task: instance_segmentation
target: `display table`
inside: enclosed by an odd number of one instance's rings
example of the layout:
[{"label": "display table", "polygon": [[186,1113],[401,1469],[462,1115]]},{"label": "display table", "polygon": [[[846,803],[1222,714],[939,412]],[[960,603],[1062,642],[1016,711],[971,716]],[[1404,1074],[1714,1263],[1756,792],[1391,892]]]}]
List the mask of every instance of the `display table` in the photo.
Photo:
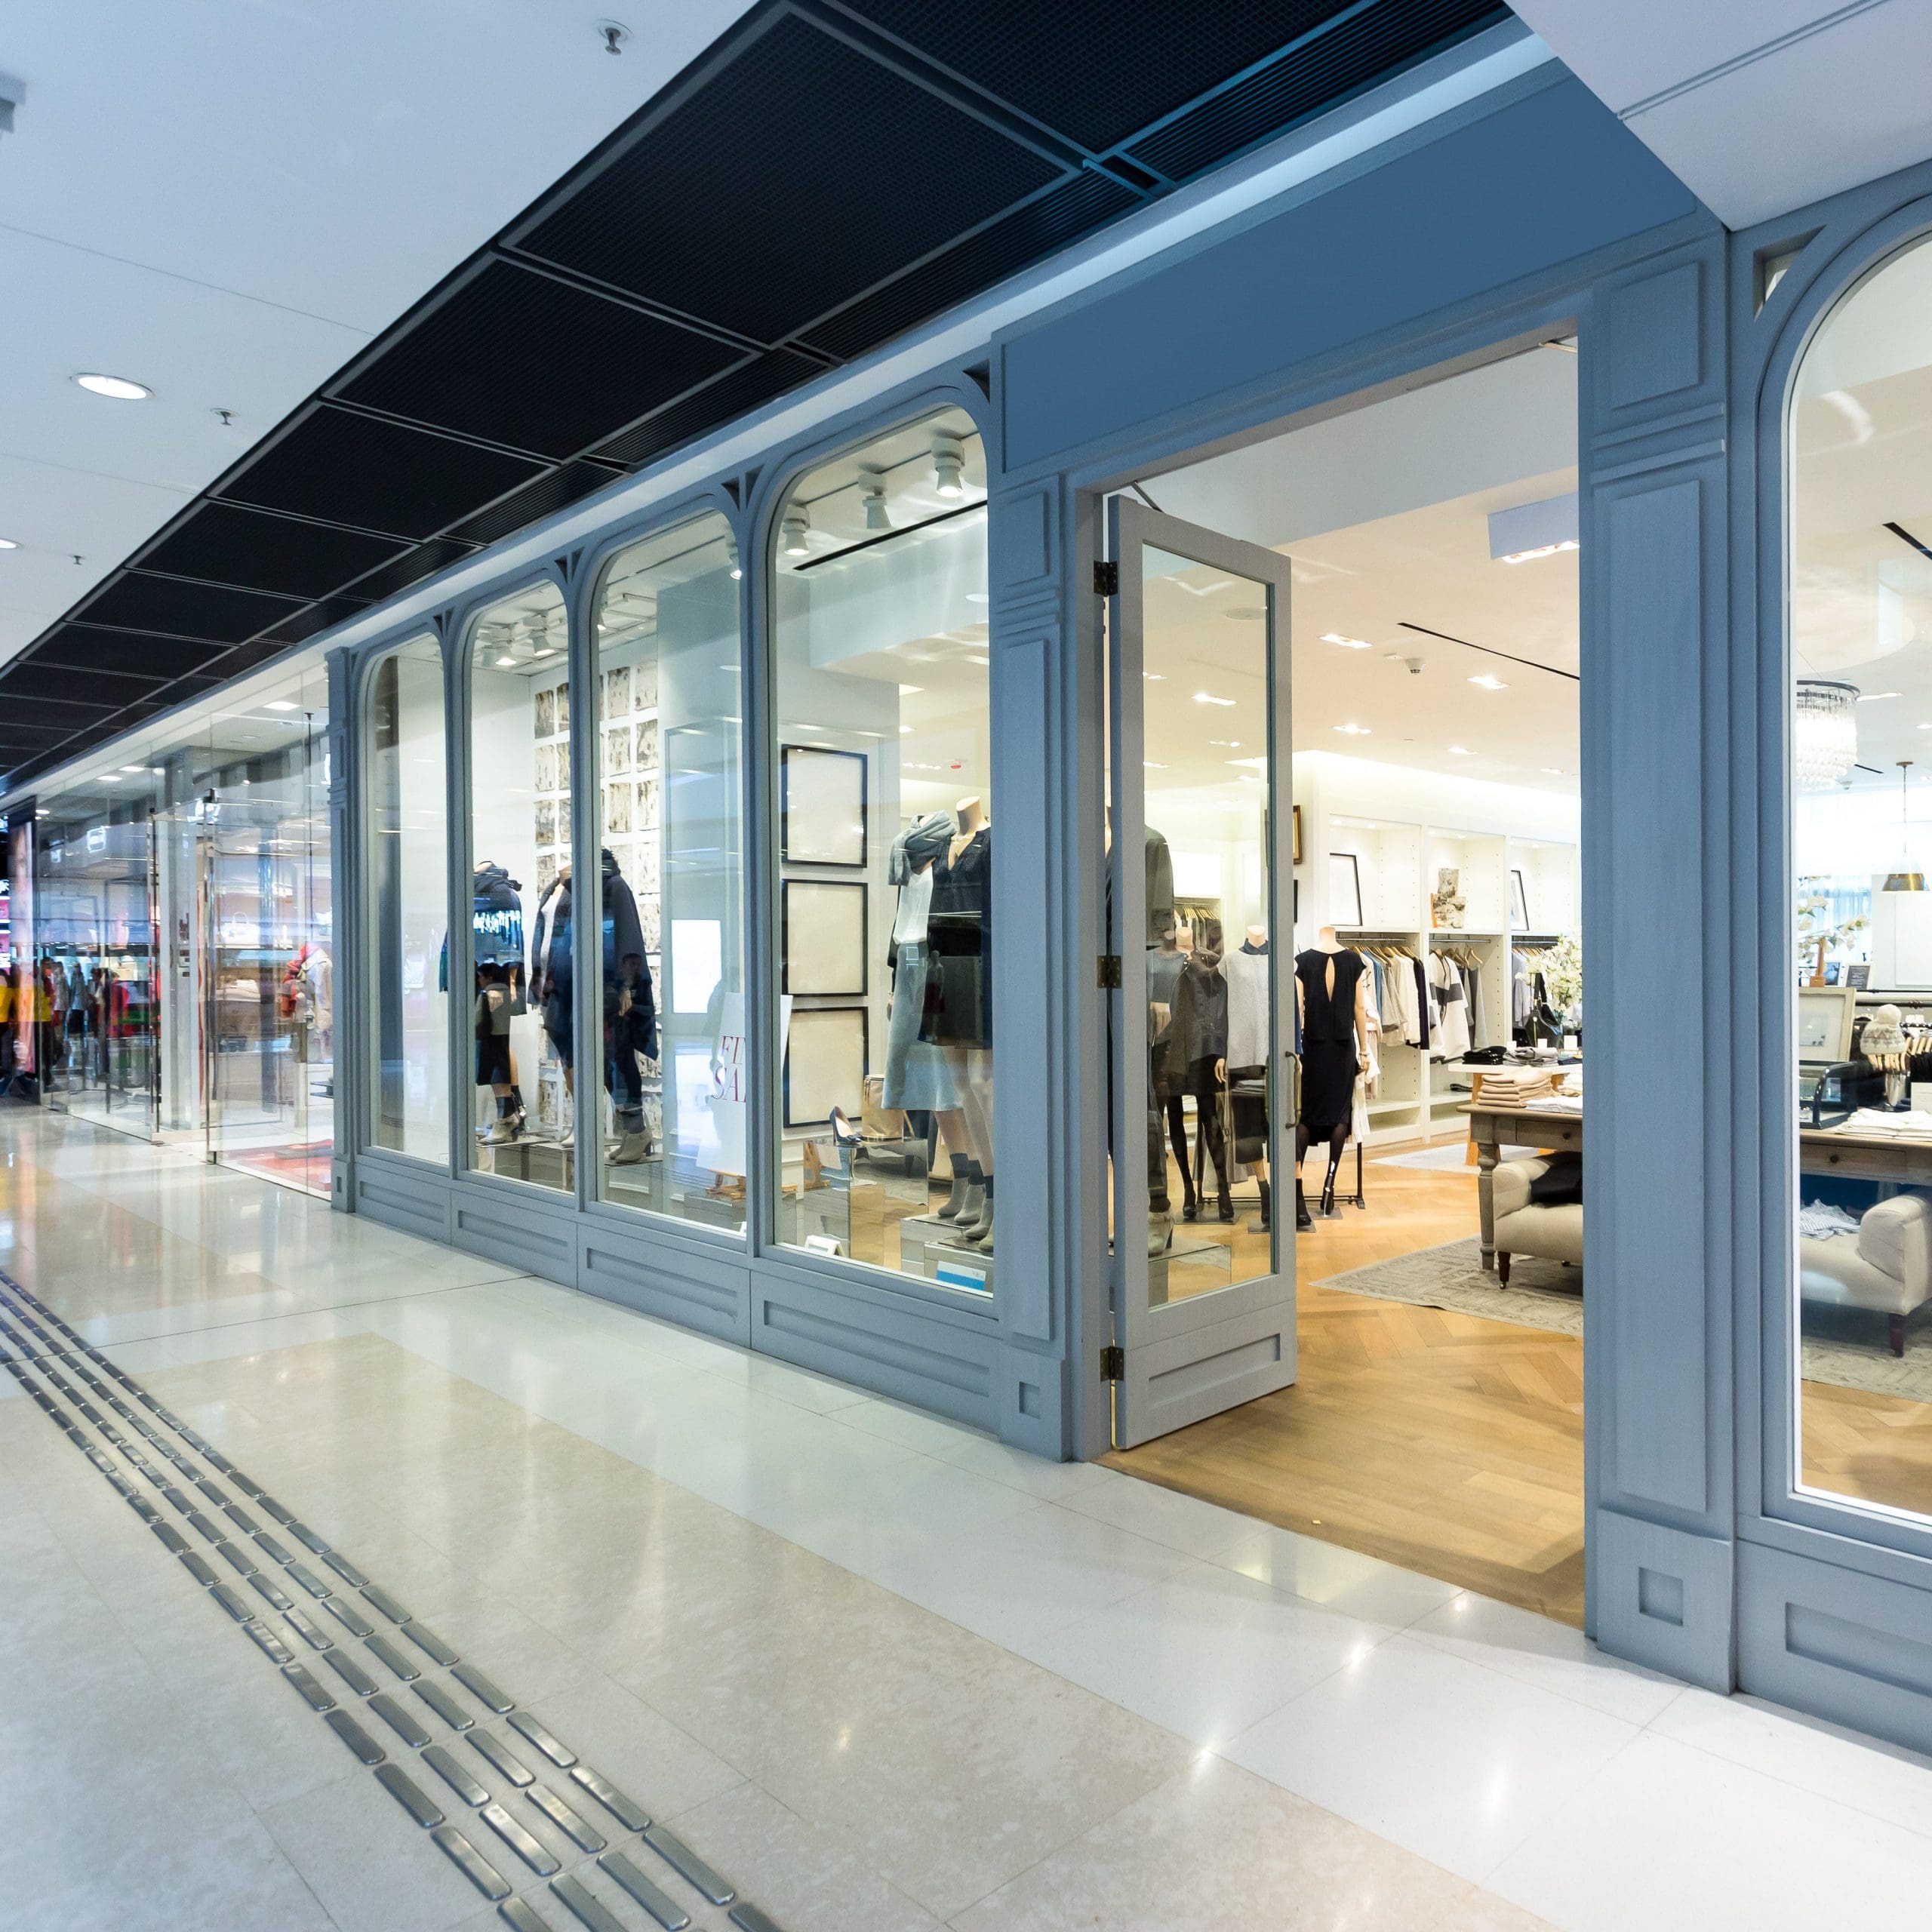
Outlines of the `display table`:
[{"label": "display table", "polygon": [[1899,1185],[1932,1186],[1932,1139],[1918,1140],[1854,1132],[1842,1128],[1801,1129],[1800,1135],[1800,1171]]},{"label": "display table", "polygon": [[1583,1120],[1580,1112],[1564,1112],[1532,1107],[1487,1105],[1472,1103],[1460,1109],[1469,1116],[1470,1138],[1478,1152],[1481,1266],[1485,1272],[1495,1272],[1495,1224],[1494,1177],[1504,1146],[1527,1146],[1542,1150],[1581,1152],[1583,1143]]}]

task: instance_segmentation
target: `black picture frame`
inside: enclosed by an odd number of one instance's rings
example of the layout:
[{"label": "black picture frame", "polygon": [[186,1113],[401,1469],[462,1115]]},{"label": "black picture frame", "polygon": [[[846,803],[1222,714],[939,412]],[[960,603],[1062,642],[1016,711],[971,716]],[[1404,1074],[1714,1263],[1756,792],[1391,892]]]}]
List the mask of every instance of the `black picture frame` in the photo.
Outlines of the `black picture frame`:
[{"label": "black picture frame", "polygon": [[1509,919],[1510,931],[1526,932],[1531,930],[1524,875],[1520,869],[1512,867],[1509,870]]},{"label": "black picture frame", "polygon": [[860,1089],[870,1067],[869,1009],[863,1004],[792,1008],[781,1077],[783,1125],[787,1129],[823,1126],[830,1122],[830,1112],[801,1115],[795,1112],[792,1086],[792,1063],[794,1045],[801,1022],[846,1020],[857,1023]]},{"label": "black picture frame", "polygon": [[1336,927],[1359,928],[1364,924],[1358,858],[1354,853],[1330,853],[1330,891],[1329,922]]},{"label": "black picture frame", "polygon": [[[800,998],[862,1000],[869,998],[869,895],[867,884],[857,881],[786,879],[781,886],[781,992]],[[820,898],[857,900],[850,909],[856,916],[858,937],[857,985],[811,983],[810,974],[801,975],[795,970],[794,928],[809,923],[802,915],[794,920],[795,894],[801,913],[808,900]]]},{"label": "black picture frame", "polygon": [[[780,857],[784,863],[840,870],[862,871],[866,867],[869,848],[869,761],[866,754],[820,746],[786,743],[780,746]],[[794,793],[806,793],[812,783],[804,775],[814,771],[822,784],[841,773],[856,792],[835,797],[835,808],[855,809],[857,817],[851,838],[826,836],[811,843],[806,836],[802,821],[794,824]]]}]

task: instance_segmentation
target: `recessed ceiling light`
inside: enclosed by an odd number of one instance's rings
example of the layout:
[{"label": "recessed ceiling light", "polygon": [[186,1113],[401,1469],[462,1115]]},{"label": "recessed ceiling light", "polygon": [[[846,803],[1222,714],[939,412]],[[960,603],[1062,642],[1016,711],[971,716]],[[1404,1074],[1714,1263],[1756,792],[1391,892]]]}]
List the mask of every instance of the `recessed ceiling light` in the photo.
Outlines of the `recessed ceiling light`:
[{"label": "recessed ceiling light", "polygon": [[1497,561],[1512,565],[1540,558],[1565,552],[1575,552],[1580,548],[1579,541],[1572,538],[1540,546],[1503,555]]},{"label": "recessed ceiling light", "polygon": [[98,774],[97,782],[104,783],[117,783],[121,774],[118,771],[109,771]]},{"label": "recessed ceiling light", "polygon": [[1899,691],[1883,691],[1860,694],[1855,701],[1860,703],[1898,697],[1903,694]]},{"label": "recessed ceiling light", "polygon": [[1143,672],[1143,679],[1147,681],[1164,681],[1164,675]]},{"label": "recessed ceiling light", "polygon": [[1194,695],[1195,701],[1198,703],[1231,708],[1236,705],[1237,700],[1218,696],[1203,691],[1197,691]]},{"label": "recessed ceiling light", "polygon": [[903,725],[899,728],[900,735],[910,735],[915,728],[909,725]]},{"label": "recessed ceiling light", "polygon": [[1164,764],[1155,761],[1143,760],[1143,769],[1157,771],[1167,768]]},{"label": "recessed ceiling light", "polygon": [[1453,745],[1448,748],[1450,755],[1466,757],[1475,755],[1467,748],[1456,745]]},{"label": "recessed ceiling light", "polygon": [[1364,650],[1372,648],[1367,641],[1337,633],[1330,632],[1321,634],[1321,641],[1351,650]]},{"label": "recessed ceiling light", "polygon": [[274,700],[266,703],[264,709],[272,712],[289,712],[297,709],[297,703],[288,700]]},{"label": "recessed ceiling light", "polygon": [[989,603],[989,593],[974,592],[965,593],[965,601],[976,605],[986,605]]},{"label": "recessed ceiling light", "polygon": [[1209,740],[1211,746],[1223,748],[1238,749],[1241,741],[1229,740]]},{"label": "recessed ceiling light", "polygon": [[136,400],[147,399],[152,393],[146,386],[131,380],[99,373],[82,373],[73,378],[78,386],[94,394],[114,399]]},{"label": "recessed ceiling light", "polygon": [[1540,771],[1546,775],[1564,775],[1560,768],[1540,768]]},{"label": "recessed ceiling light", "polygon": [[1485,673],[1472,676],[1468,680],[1471,684],[1491,691],[1500,691],[1507,688],[1506,682],[1491,674]]},{"label": "recessed ceiling light", "polygon": [[1225,609],[1222,614],[1228,620],[1244,622],[1265,621],[1266,612],[1264,608],[1250,606],[1238,606]]},{"label": "recessed ceiling light", "polygon": [[1349,722],[1337,725],[1333,728],[1343,735],[1359,736],[1371,734],[1371,728],[1363,727],[1355,723]]},{"label": "recessed ceiling light", "polygon": [[0,550],[14,550],[20,547],[17,541],[0,537]]},{"label": "recessed ceiling light", "polygon": [[147,768],[137,764],[129,764],[122,767],[121,770],[124,774],[138,774],[144,773]]}]

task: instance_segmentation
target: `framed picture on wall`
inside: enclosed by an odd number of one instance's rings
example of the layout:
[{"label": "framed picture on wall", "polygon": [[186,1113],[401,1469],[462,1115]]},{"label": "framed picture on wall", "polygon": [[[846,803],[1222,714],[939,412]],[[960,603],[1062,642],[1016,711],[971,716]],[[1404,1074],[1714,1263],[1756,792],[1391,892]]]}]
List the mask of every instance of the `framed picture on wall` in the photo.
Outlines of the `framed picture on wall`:
[{"label": "framed picture on wall", "polygon": [[1520,869],[1512,868],[1509,872],[1509,924],[1511,931],[1525,931],[1531,930],[1524,875]]},{"label": "framed picture on wall", "polygon": [[1361,927],[1364,923],[1358,856],[1351,853],[1331,853],[1330,863],[1329,921],[1336,926]]},{"label": "framed picture on wall", "polygon": [[860,1115],[868,1051],[868,1013],[863,1006],[792,1010],[783,1070],[783,1123],[786,1128],[820,1125],[829,1121],[835,1106],[856,1119]]},{"label": "framed picture on wall", "polygon": [[868,761],[865,754],[787,744],[781,747],[781,857],[787,863],[861,870],[867,861]]},{"label": "framed picture on wall", "polygon": [[868,893],[865,884],[792,879],[784,881],[782,890],[781,991],[796,995],[864,998],[869,995],[867,943]]},{"label": "framed picture on wall", "polygon": [[1292,807],[1292,862],[1298,866],[1303,860],[1303,825],[1302,809],[1298,804]]}]

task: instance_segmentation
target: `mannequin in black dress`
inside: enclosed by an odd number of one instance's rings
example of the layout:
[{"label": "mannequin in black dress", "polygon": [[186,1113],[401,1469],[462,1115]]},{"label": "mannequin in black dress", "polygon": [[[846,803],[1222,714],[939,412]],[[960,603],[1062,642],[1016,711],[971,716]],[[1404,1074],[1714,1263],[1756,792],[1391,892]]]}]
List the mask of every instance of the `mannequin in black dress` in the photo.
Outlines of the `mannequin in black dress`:
[{"label": "mannequin in black dress", "polygon": [[1301,1096],[1297,1124],[1296,1223],[1298,1230],[1312,1226],[1302,1186],[1300,1165],[1312,1140],[1324,1138],[1329,1145],[1329,1161],[1321,1203],[1324,1214],[1333,1214],[1336,1177],[1352,1118],[1355,1079],[1368,1067],[1361,1044],[1367,1038],[1366,965],[1361,955],[1341,946],[1331,925],[1321,928],[1315,946],[1297,955],[1297,1001],[1302,1036]]}]

